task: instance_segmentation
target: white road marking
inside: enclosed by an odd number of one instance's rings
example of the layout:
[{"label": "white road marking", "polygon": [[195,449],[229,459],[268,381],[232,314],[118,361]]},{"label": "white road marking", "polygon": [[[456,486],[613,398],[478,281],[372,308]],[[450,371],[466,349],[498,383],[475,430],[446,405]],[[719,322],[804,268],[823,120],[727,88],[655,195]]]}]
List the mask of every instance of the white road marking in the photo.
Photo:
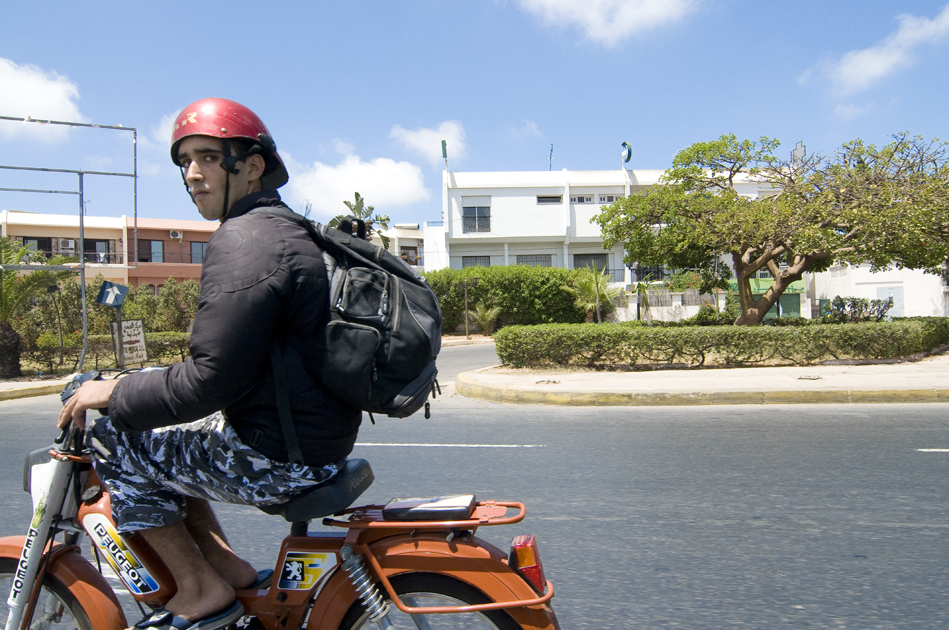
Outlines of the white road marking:
[{"label": "white road marking", "polygon": [[547,445],[525,444],[459,444],[427,443],[361,443],[357,442],[355,446],[379,446],[402,447],[437,447],[460,448],[541,448]]},{"label": "white road marking", "polygon": [[927,449],[921,448],[919,449],[915,449],[919,452],[926,452],[945,453],[949,453],[949,448],[931,448]]}]

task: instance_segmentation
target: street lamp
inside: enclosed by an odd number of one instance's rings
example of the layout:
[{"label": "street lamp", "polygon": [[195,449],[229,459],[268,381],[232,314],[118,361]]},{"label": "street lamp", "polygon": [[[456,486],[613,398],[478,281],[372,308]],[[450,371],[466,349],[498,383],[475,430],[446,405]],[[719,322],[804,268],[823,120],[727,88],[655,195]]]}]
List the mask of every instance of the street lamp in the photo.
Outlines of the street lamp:
[{"label": "street lamp", "polygon": [[[468,296],[469,277],[465,276],[464,279],[464,288],[465,310],[465,331],[466,339],[470,340],[471,338],[469,331],[469,319]],[[474,287],[478,287],[478,277],[473,277],[470,284]]]}]

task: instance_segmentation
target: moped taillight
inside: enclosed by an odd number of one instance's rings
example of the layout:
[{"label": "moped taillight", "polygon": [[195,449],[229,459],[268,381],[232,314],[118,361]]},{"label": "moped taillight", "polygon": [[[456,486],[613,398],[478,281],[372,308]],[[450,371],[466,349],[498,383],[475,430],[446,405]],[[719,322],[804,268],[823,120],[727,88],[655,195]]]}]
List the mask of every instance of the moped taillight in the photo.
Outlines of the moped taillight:
[{"label": "moped taillight", "polygon": [[520,573],[534,588],[539,594],[543,594],[546,588],[546,581],[537,543],[534,535],[521,535],[514,538],[512,542],[509,558],[509,565]]}]

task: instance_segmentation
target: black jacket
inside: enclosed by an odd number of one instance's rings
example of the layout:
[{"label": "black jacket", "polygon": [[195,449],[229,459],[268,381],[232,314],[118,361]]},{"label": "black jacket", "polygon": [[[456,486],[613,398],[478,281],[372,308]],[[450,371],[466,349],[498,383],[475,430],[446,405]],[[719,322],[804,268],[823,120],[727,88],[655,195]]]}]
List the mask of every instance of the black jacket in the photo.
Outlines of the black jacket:
[{"label": "black jacket", "polygon": [[306,464],[319,465],[336,462],[351,452],[361,420],[361,412],[334,399],[319,386],[313,348],[321,339],[328,316],[328,286],[322,254],[304,228],[283,217],[246,213],[255,207],[283,206],[275,189],[249,195],[235,203],[223,225],[210,237],[202,269],[200,299],[190,341],[191,357],[165,370],[137,373],[121,380],[110,399],[109,414],[114,426],[121,431],[138,431],[194,421],[221,409],[242,440],[273,460],[288,461],[287,452],[279,421],[269,354],[273,341],[281,342],[295,426]]}]

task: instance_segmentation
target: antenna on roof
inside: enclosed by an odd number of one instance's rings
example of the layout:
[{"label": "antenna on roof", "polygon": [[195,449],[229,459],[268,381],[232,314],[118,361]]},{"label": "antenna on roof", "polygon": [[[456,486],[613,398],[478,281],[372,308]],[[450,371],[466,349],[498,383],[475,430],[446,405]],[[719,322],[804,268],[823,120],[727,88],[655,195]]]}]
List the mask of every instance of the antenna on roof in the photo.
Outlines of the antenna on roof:
[{"label": "antenna on roof", "polygon": [[448,170],[447,151],[447,145],[446,140],[441,140],[442,154],[445,161],[445,168],[447,172]]},{"label": "antenna on roof", "polygon": [[552,171],[553,148],[554,146],[555,145],[551,144],[549,160],[549,171]]}]

